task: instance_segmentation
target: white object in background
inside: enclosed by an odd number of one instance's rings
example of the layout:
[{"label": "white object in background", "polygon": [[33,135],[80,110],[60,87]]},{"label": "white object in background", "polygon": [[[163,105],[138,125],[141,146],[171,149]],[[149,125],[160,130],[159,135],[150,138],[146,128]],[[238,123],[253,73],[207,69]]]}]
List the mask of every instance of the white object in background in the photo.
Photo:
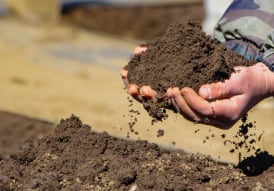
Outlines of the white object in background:
[{"label": "white object in background", "polygon": [[226,10],[233,0],[204,0],[204,2],[206,13],[206,17],[203,23],[203,31],[207,33],[208,35],[212,35],[213,33],[214,28],[218,21],[222,16]]}]

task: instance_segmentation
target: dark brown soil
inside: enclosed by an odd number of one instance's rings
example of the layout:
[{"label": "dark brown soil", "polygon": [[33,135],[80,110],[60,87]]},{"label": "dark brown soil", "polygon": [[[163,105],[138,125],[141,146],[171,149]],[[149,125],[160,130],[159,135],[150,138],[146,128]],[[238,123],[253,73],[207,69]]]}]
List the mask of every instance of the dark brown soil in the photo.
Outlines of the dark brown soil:
[{"label": "dark brown soil", "polygon": [[7,112],[1,111],[0,112],[0,154],[8,154],[12,152],[14,152],[18,150],[20,146],[22,146],[27,139],[36,140],[43,137],[44,136],[52,133],[54,128],[54,126],[52,123],[45,121],[34,119],[27,117]]},{"label": "dark brown soil", "polygon": [[242,57],[238,55],[234,52],[226,49],[222,44],[203,33],[199,22],[190,22],[186,25],[182,24],[172,24],[163,36],[155,39],[142,46],[147,46],[147,51],[141,54],[135,55],[133,57],[125,67],[125,69],[129,71],[128,76],[130,83],[135,84],[139,86],[148,85],[157,91],[157,102],[145,101],[143,103],[145,108],[153,118],[160,120],[165,119],[167,115],[164,109],[171,107],[164,99],[164,95],[169,87],[177,87],[181,88],[186,87],[190,87],[197,91],[202,84],[210,83],[220,81],[229,78],[230,74],[235,71],[233,69],[236,65],[249,66],[255,63],[245,61]]},{"label": "dark brown soil", "polygon": [[64,11],[63,16],[64,21],[89,29],[105,32],[126,37],[141,39],[150,39],[154,37],[163,35],[167,27],[172,23],[179,22],[186,23],[190,20],[198,20],[203,21],[205,14],[203,3],[192,3],[170,4],[166,3],[165,5],[135,6],[130,6],[124,7],[118,6],[114,7],[112,6],[108,7],[96,6],[87,6],[77,7]]},{"label": "dark brown soil", "polygon": [[[206,156],[190,154],[180,150],[169,151],[161,148],[155,144],[151,144],[145,141],[132,141],[124,140],[112,137],[105,133],[94,133],[89,126],[84,125],[77,117],[73,116],[69,119],[63,120],[55,129],[53,134],[45,137],[37,141],[28,141],[22,146],[20,150],[12,154],[2,156],[0,162],[0,190],[41,190],[45,191],[62,190],[102,190],[111,191],[164,190],[259,190],[267,189],[274,190],[274,176],[273,157],[263,152],[240,163],[241,169],[234,167],[230,164],[222,164],[215,161]],[[255,176],[245,176],[244,172],[248,175],[257,175]],[[30,123],[37,122],[29,119]],[[18,119],[15,115],[14,122]],[[48,124],[43,123],[47,127]]]}]

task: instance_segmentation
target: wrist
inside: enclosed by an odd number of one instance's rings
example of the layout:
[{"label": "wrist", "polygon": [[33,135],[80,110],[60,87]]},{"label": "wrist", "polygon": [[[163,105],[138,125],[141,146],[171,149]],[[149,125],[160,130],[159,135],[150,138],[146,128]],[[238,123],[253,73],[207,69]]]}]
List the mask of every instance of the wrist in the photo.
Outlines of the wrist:
[{"label": "wrist", "polygon": [[269,69],[269,67],[264,64],[265,63],[260,62],[255,65],[257,65],[261,68],[260,70],[262,71],[262,75],[264,78],[265,90],[266,94],[265,92],[265,98],[267,97],[274,96],[274,72]]},{"label": "wrist", "polygon": [[274,72],[273,72],[269,70],[267,73],[269,74],[267,74],[268,76],[268,80],[269,78],[268,83],[268,92],[267,97],[274,96]]}]

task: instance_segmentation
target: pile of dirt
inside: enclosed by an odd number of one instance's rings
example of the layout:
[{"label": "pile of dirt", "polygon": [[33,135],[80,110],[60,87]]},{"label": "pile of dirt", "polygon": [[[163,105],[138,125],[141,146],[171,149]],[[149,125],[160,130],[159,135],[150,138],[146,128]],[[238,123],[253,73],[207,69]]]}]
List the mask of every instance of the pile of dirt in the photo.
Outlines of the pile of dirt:
[{"label": "pile of dirt", "polygon": [[129,71],[128,74],[128,78],[130,83],[140,86],[148,85],[157,91],[157,100],[156,102],[148,100],[143,102],[144,107],[153,118],[159,120],[167,118],[167,115],[165,109],[173,109],[168,102],[164,99],[164,95],[169,87],[179,87],[180,89],[184,87],[190,87],[197,91],[201,85],[224,80],[229,78],[232,72],[234,72],[233,68],[238,65],[245,66],[253,65],[255,63],[245,61],[243,57],[232,51],[226,49],[225,46],[216,40],[202,32],[202,28],[199,22],[190,21],[187,25],[177,23],[170,26],[162,37],[156,38],[144,45],[140,46],[147,46],[147,51],[141,54],[135,55],[124,68]]},{"label": "pile of dirt", "polygon": [[77,6],[63,11],[63,20],[68,23],[83,27],[89,30],[95,30],[126,37],[148,40],[156,36],[162,36],[169,24],[177,22],[186,23],[190,20],[198,20],[203,21],[205,14],[203,3],[183,3],[171,4],[165,3],[164,5],[130,6],[97,6],[93,5],[87,6]]},{"label": "pile of dirt", "polygon": [[171,151],[162,149],[155,144],[151,144],[145,141],[132,141],[124,140],[112,137],[105,133],[95,133],[91,131],[91,127],[83,124],[77,117],[73,116],[70,118],[62,121],[55,129],[53,134],[45,137],[35,142],[31,141],[27,141],[18,152],[1,157],[0,166],[0,190],[42,190],[46,191],[59,190],[129,190],[133,191],[142,190],[253,190],[274,189],[273,162],[273,157],[265,153],[261,153],[256,157],[252,157],[241,163],[241,168],[246,169],[250,172],[256,172],[255,176],[246,176],[242,170],[234,167],[230,164],[222,164],[215,161],[206,156],[186,153],[180,150]]}]

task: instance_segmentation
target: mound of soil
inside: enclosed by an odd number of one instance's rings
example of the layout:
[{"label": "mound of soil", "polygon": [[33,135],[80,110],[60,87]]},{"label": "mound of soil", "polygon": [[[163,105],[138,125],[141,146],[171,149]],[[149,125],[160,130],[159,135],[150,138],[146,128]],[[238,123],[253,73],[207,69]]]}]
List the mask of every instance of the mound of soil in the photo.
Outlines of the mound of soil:
[{"label": "mound of soil", "polygon": [[[110,136],[106,133],[95,133],[91,131],[91,127],[83,124],[77,117],[73,116],[70,118],[62,121],[55,129],[53,134],[45,137],[36,142],[28,141],[23,145],[19,151],[12,154],[1,157],[0,166],[0,190],[42,190],[46,191],[59,190],[124,190],[128,191],[147,190],[253,190],[274,189],[273,158],[266,153],[262,153],[256,157],[252,157],[241,163],[242,169],[251,169],[258,174],[250,174],[258,176],[246,176],[242,170],[234,167],[230,164],[222,164],[215,161],[206,156],[190,154],[180,150],[171,151],[162,149],[155,144],[151,144],[145,141],[131,141],[119,139]],[[269,165],[262,168],[262,164],[267,164]],[[262,175],[260,169],[265,170]]]},{"label": "mound of soil", "polygon": [[64,10],[63,15],[63,19],[65,22],[81,26],[89,30],[90,29],[131,38],[144,39],[144,40],[163,35],[167,27],[172,23],[179,22],[186,23],[190,20],[198,20],[203,21],[205,14],[203,3],[191,3],[171,4],[165,3],[165,5],[136,6],[97,6],[93,5],[87,6],[76,6],[76,7]]},{"label": "mound of soil", "polygon": [[243,57],[232,51],[226,49],[221,43],[202,32],[202,28],[200,23],[191,21],[186,25],[177,23],[170,26],[162,37],[156,38],[144,45],[140,46],[147,46],[147,51],[141,54],[135,55],[124,68],[129,71],[128,76],[129,82],[139,86],[148,85],[157,91],[157,101],[155,102],[147,101],[143,102],[145,108],[153,118],[160,120],[165,119],[167,115],[164,109],[170,107],[169,103],[164,99],[164,95],[169,87],[179,87],[180,89],[184,87],[190,87],[197,91],[201,85],[214,82],[221,81],[228,78],[234,70],[233,69],[236,65],[247,66],[253,65],[255,63],[245,61]]}]

